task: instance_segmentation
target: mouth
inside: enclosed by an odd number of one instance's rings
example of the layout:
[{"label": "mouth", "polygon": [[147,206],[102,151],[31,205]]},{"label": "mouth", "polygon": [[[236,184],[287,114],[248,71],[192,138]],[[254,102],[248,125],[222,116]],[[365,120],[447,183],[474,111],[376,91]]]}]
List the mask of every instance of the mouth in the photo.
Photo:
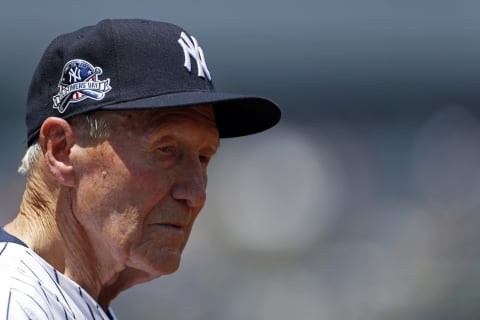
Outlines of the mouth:
[{"label": "mouth", "polygon": [[170,228],[180,230],[185,228],[184,226],[179,224],[173,223],[163,223],[159,225],[163,226],[167,228]]},{"label": "mouth", "polygon": [[165,231],[169,231],[179,233],[184,233],[186,228],[186,226],[180,223],[170,222],[164,222],[160,223],[157,223],[151,224],[151,226],[156,227],[162,228]]}]

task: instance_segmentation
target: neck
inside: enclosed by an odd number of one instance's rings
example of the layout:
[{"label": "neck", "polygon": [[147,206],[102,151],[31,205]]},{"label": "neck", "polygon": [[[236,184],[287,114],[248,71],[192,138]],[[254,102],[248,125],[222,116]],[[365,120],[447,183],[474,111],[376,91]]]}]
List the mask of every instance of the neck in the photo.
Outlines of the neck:
[{"label": "neck", "polygon": [[[113,277],[113,271],[102,268],[95,263],[96,258],[91,244],[67,204],[68,202],[63,195],[59,197],[59,194],[65,194],[64,190],[56,191],[46,188],[39,188],[38,184],[32,189],[33,182],[29,181],[20,206],[20,211],[16,218],[5,226],[5,230],[18,238],[56,269],[78,284],[94,298],[98,301],[105,279]],[[107,309],[111,300],[105,300],[102,306]]]},{"label": "neck", "polygon": [[54,211],[57,191],[51,188],[47,188],[45,181],[28,178],[27,185],[20,207],[20,211],[16,218],[5,226],[5,230],[25,242],[27,246],[41,256],[59,271],[63,272],[65,267],[64,262],[64,254],[65,252],[62,239],[55,220],[55,215]]},{"label": "neck", "polygon": [[78,284],[94,298],[106,311],[112,300],[122,291],[136,284],[150,280],[150,276],[138,270],[130,268],[118,261],[114,261],[108,257],[98,256],[97,252],[109,252],[107,248],[101,248],[105,244],[101,241],[96,241],[87,235],[82,225],[76,218],[72,204],[72,189],[60,186],[44,176],[35,177],[31,175],[28,180],[27,185],[17,217],[5,226],[5,230],[24,242],[33,250],[56,269]]},{"label": "neck", "polygon": [[[30,174],[20,207],[20,212],[12,221],[5,226],[5,230],[18,238],[56,269],[78,284],[94,298],[98,300],[102,291],[102,287],[111,282],[115,276],[113,268],[103,268],[96,263],[97,259],[94,248],[95,244],[90,242],[81,225],[76,219],[73,213],[70,198],[71,191],[54,183],[46,176],[37,171]],[[103,308],[107,309],[111,301],[104,298]]]}]

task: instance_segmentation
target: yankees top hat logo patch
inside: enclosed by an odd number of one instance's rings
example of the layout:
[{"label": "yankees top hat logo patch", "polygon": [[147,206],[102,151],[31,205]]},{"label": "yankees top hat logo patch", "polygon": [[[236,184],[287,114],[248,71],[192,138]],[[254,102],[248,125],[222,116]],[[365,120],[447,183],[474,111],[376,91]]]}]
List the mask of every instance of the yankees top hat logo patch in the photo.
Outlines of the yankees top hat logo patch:
[{"label": "yankees top hat logo patch", "polygon": [[70,103],[76,103],[86,99],[101,100],[105,97],[105,94],[111,90],[110,83],[110,79],[100,80],[98,76],[103,73],[102,68],[93,66],[92,64],[84,60],[78,59],[74,59],[66,63],[63,69],[62,75],[58,85],[59,91],[53,98],[53,108],[58,110],[60,113],[64,113],[68,107]]}]

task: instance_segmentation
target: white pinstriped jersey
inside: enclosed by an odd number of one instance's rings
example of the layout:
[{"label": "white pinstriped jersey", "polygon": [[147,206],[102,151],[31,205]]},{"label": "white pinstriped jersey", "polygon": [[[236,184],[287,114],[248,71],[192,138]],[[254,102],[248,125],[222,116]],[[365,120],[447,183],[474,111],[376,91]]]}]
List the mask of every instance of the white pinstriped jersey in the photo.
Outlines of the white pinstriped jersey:
[{"label": "white pinstriped jersey", "polygon": [[115,318],[112,311],[108,316],[93,298],[77,284],[59,272],[18,239],[10,235],[0,228],[0,320],[17,320],[29,319],[50,320],[67,319],[110,320]]}]

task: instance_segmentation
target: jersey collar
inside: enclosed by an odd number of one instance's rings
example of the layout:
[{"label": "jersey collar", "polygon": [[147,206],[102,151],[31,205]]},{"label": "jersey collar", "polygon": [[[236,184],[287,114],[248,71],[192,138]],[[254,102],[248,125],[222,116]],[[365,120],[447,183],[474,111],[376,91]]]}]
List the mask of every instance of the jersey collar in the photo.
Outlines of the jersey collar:
[{"label": "jersey collar", "polygon": [[21,245],[25,247],[28,247],[25,243],[16,237],[7,232],[2,228],[0,226],[0,242],[12,242]]}]

